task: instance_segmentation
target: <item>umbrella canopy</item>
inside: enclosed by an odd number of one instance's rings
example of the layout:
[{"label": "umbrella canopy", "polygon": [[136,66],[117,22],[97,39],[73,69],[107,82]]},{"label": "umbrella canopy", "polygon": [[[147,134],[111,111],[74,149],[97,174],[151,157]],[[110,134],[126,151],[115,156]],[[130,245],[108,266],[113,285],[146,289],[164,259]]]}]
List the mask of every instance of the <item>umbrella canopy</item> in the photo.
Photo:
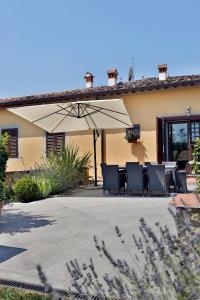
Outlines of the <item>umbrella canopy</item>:
[{"label": "umbrella canopy", "polygon": [[131,127],[131,121],[125,107],[122,99],[113,99],[111,100],[102,100],[82,101],[50,104],[30,106],[15,108],[9,108],[8,110],[13,113],[35,124],[50,133],[69,132],[67,133],[78,131],[93,130],[94,156],[95,184],[97,186],[97,174],[96,151],[96,140],[98,136],[98,129],[113,129]]},{"label": "umbrella canopy", "polygon": [[83,101],[74,102],[66,103],[61,103],[30,106],[15,108],[9,108],[8,110],[17,115],[37,125],[50,133],[65,132],[70,132],[86,130],[111,129],[120,128],[125,128],[131,126],[131,122],[129,116],[125,107],[122,99],[115,99],[111,100],[105,100]]}]

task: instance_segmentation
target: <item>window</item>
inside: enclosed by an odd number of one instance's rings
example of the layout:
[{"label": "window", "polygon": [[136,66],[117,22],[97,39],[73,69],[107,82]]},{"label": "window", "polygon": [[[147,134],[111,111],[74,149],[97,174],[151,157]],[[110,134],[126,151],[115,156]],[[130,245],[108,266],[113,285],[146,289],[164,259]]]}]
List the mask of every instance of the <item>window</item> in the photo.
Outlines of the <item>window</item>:
[{"label": "window", "polygon": [[191,143],[193,144],[195,141],[195,139],[200,137],[200,121],[195,121],[191,123]]},{"label": "window", "polygon": [[17,128],[14,128],[10,129],[3,129],[1,130],[1,134],[3,134],[7,133],[9,137],[8,142],[8,150],[9,158],[17,158],[18,156],[18,130]]},{"label": "window", "polygon": [[46,153],[47,157],[52,151],[56,151],[59,155],[61,152],[62,148],[65,143],[65,133],[46,133]]},{"label": "window", "polygon": [[[200,137],[200,116],[193,116],[189,117],[181,117],[179,122],[179,117],[175,117],[170,120],[169,118],[164,119],[165,125],[168,130],[166,130],[165,143],[164,147],[167,154],[167,160],[185,161],[192,160],[193,156],[192,155],[195,139]],[[182,164],[182,167],[185,167],[185,165]]]}]

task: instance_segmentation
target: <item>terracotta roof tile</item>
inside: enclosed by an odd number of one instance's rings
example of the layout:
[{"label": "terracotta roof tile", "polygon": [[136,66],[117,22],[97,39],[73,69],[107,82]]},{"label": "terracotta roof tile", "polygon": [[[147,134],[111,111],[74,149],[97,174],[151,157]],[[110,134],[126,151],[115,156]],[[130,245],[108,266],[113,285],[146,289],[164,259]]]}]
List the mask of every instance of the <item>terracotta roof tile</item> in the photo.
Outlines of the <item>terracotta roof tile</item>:
[{"label": "terracotta roof tile", "polygon": [[114,86],[101,86],[90,88],[79,89],[71,90],[67,90],[62,92],[58,92],[48,93],[36,95],[0,99],[0,108],[4,108],[12,106],[27,105],[43,104],[48,103],[69,101],[73,101],[85,99],[96,99],[110,95],[114,95],[131,92],[144,91],[166,88],[183,86],[194,85],[200,84],[200,74],[195,75],[175,76],[169,76],[166,81],[159,81],[158,77],[153,77],[136,80],[129,82],[120,82]]}]

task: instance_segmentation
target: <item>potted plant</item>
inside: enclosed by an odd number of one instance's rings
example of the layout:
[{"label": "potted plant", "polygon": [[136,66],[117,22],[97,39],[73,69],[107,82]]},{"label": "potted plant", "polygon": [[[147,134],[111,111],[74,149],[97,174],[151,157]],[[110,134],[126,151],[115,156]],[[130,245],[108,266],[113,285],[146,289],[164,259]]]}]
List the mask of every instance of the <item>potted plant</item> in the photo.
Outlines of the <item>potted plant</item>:
[{"label": "potted plant", "polygon": [[140,125],[138,124],[134,124],[133,127],[127,128],[126,131],[126,138],[129,143],[136,143],[140,138]]}]

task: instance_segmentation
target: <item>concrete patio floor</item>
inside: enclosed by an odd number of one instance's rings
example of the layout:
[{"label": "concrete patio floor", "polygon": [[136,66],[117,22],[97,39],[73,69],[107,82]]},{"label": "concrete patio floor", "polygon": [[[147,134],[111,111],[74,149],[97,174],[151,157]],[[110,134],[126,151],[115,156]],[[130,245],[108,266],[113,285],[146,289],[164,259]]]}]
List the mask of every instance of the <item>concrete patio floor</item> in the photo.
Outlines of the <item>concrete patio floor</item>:
[{"label": "concrete patio floor", "polygon": [[95,264],[98,271],[102,274],[111,270],[111,266],[99,257],[94,245],[93,239],[93,235],[97,236],[99,240],[104,240],[109,250],[118,257],[127,257],[127,253],[116,236],[114,228],[117,224],[123,233],[129,247],[133,247],[132,233],[139,234],[138,226],[140,217],[143,216],[152,226],[156,221],[160,221],[164,225],[168,225],[173,232],[175,232],[175,226],[172,218],[168,210],[169,197],[156,198],[117,196],[102,197],[102,190],[86,189],[81,189],[72,193],[27,204],[17,203],[5,206],[0,217],[0,278],[12,279],[35,283],[39,283],[36,267],[38,263],[42,264],[44,270],[53,286],[67,289],[70,283],[69,277],[64,263],[72,259],[76,258],[82,262],[87,261],[90,257],[94,258]]}]

